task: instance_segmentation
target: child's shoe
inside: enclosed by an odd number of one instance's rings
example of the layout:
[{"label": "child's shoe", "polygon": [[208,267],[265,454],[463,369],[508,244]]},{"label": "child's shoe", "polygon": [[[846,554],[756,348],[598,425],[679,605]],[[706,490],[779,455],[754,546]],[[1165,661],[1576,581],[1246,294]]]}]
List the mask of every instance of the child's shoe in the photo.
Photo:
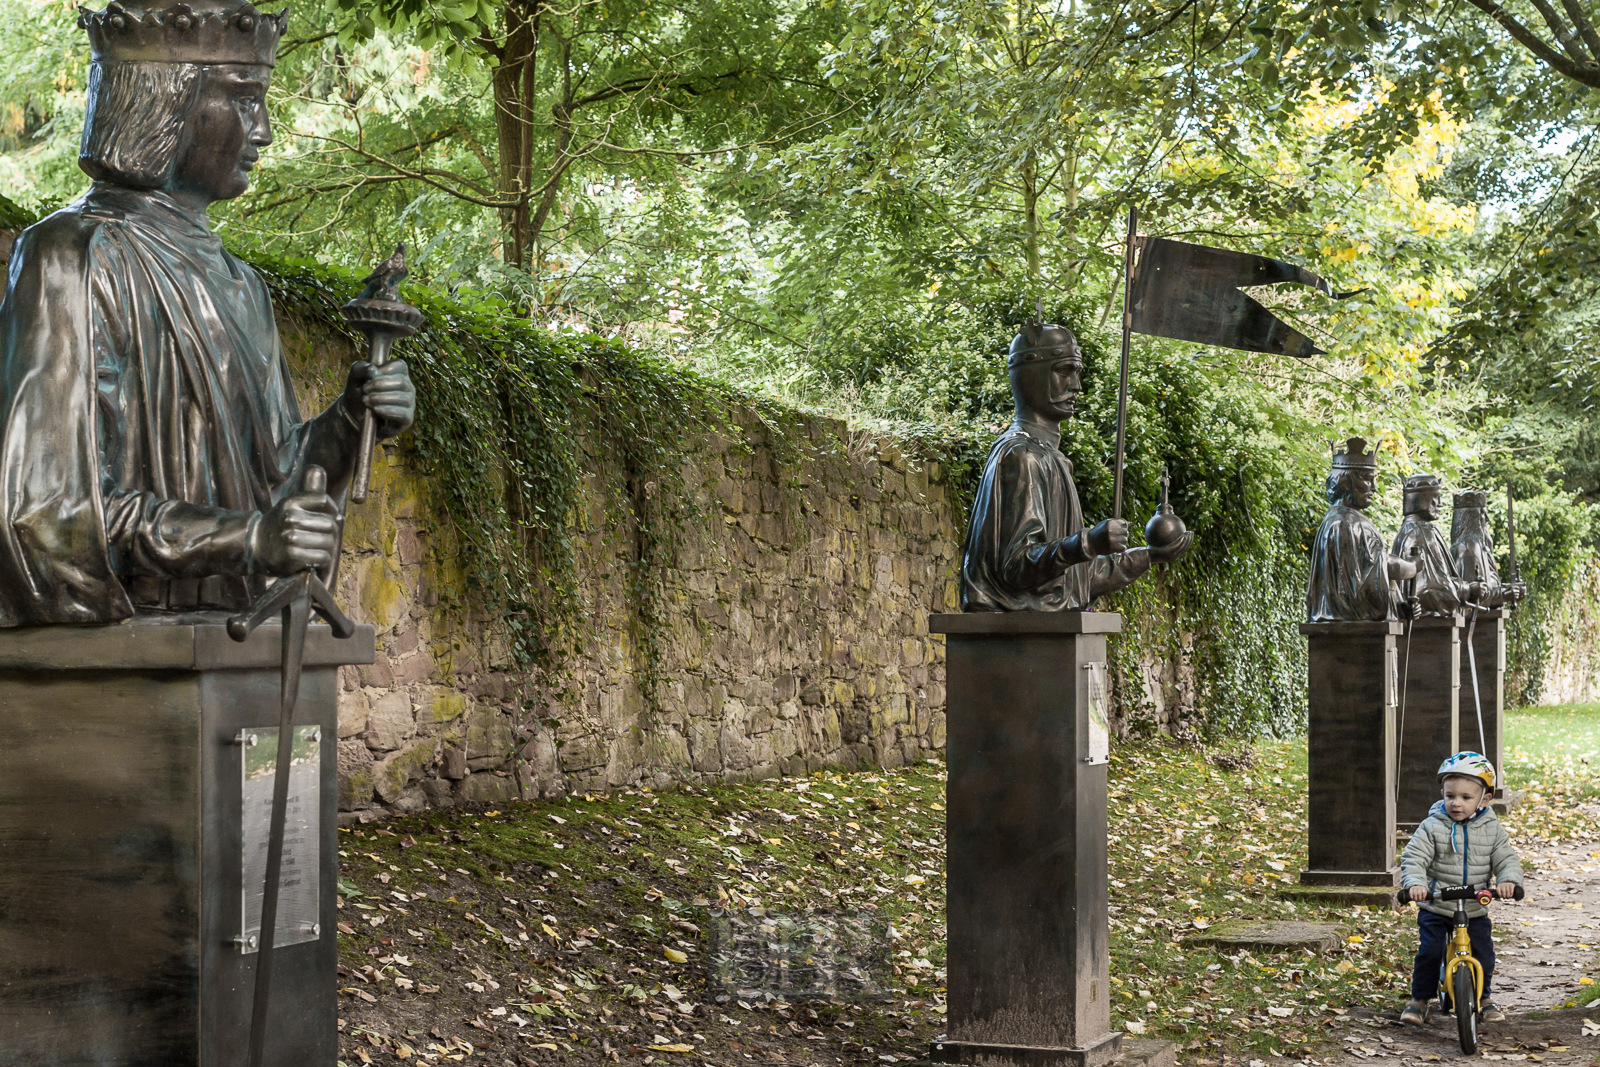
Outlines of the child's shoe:
[{"label": "child's shoe", "polygon": [[1481,1019],[1486,1022],[1497,1022],[1506,1020],[1506,1014],[1490,999],[1481,1005],[1480,1014]]},{"label": "child's shoe", "polygon": [[1428,1011],[1428,1002],[1413,998],[1407,1002],[1400,1016],[1401,1022],[1412,1025],[1421,1026],[1426,1024]]}]

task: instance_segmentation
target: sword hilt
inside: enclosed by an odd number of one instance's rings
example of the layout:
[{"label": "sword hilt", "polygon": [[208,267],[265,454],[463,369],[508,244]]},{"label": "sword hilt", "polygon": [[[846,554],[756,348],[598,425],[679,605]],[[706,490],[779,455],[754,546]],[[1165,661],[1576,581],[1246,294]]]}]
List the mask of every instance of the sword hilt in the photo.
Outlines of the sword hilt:
[{"label": "sword hilt", "polygon": [[[320,576],[310,569],[276,580],[247,610],[231,617],[226,624],[229,636],[237,642],[244,642],[251,632],[304,596],[310,596],[310,608],[329,624],[337,638],[344,639],[353,635],[356,625],[341,610]],[[311,465],[306,468],[302,481],[303,491],[307,493],[326,493],[326,472],[319,466]]]}]

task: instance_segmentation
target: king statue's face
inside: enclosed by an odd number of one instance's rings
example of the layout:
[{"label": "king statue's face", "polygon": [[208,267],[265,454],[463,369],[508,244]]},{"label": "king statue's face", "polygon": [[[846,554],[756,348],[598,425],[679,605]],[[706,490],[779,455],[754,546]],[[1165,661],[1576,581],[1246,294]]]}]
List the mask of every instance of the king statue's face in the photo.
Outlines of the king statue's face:
[{"label": "king statue's face", "polygon": [[185,124],[167,191],[202,208],[211,202],[239,197],[249,186],[249,172],[259,159],[261,149],[273,141],[266,105],[266,94],[272,69],[266,66],[228,64],[207,66]]},{"label": "king statue's face", "polygon": [[1440,510],[1441,490],[1436,487],[1431,488],[1413,488],[1407,492],[1406,512],[1429,522],[1438,520]]},{"label": "king statue's face", "polygon": [[1351,473],[1349,484],[1350,506],[1357,510],[1365,510],[1372,502],[1376,489],[1376,471],[1369,468],[1356,468]]}]

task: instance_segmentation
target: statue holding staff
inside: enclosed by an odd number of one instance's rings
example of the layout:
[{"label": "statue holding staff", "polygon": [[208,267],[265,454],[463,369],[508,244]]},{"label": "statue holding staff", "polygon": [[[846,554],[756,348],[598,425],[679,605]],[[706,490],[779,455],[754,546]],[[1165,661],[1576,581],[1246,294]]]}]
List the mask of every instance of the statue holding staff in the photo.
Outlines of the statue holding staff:
[{"label": "statue holding staff", "polygon": [[[303,420],[293,394],[267,287],[252,269],[226,251],[206,219],[209,204],[243,194],[262,151],[272,140],[265,96],[287,14],[263,14],[247,3],[125,0],[79,16],[93,47],[79,165],[95,180],[86,194],[19,235],[0,320],[0,627],[119,622],[133,617],[245,609],[273,577],[333,565],[338,555],[344,501],[358,457],[363,418],[372,413],[380,439],[402,433],[414,420],[414,393],[404,361],[353,365],[343,394],[317,416]],[[325,491],[305,484],[312,466],[327,472]]]},{"label": "statue holding staff", "polygon": [[1194,535],[1186,531],[1168,544],[1128,549],[1128,521],[1110,518],[1086,530],[1069,460],[1060,450],[1060,423],[1073,415],[1081,388],[1082,355],[1073,332],[1060,325],[1029,323],[1012,341],[1008,363],[1015,413],[1013,423],[992,445],[973,506],[961,571],[961,603],[964,611],[1080,611],[1099,597],[1126,586],[1144,574],[1153,563],[1177,560],[1188,550]]},{"label": "statue holding staff", "polygon": [[1414,559],[1418,568],[1414,581],[1414,596],[1420,616],[1446,616],[1470,604],[1480,603],[1485,586],[1480,582],[1463,579],[1436,522],[1439,517],[1442,483],[1435,474],[1419,473],[1406,478],[1403,487],[1403,523],[1393,543],[1392,555],[1404,559]]}]

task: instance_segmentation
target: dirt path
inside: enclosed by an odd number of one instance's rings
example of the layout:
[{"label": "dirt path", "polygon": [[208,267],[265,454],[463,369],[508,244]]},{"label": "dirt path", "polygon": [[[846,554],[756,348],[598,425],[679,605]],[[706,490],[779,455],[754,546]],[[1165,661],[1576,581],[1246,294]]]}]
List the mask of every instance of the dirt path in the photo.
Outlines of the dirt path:
[{"label": "dirt path", "polygon": [[[1584,844],[1525,850],[1521,855],[1528,870],[1529,894],[1525,902],[1494,907],[1497,958],[1495,997],[1508,1014],[1506,1022],[1482,1025],[1479,1059],[1544,1063],[1553,1067],[1600,1067],[1600,1026],[1585,1025],[1586,1018],[1600,1024],[1600,1003],[1569,1009],[1559,1007],[1589,987],[1578,984],[1581,977],[1600,979],[1600,840]],[[1409,1066],[1461,1058],[1453,1017],[1436,1015],[1428,1027],[1414,1028],[1398,1023],[1402,991],[1398,989],[1394,1007],[1381,1013],[1352,1012],[1348,1022],[1335,1026],[1345,1050],[1342,1056],[1319,1060],[1323,1066],[1381,1059]]]}]

